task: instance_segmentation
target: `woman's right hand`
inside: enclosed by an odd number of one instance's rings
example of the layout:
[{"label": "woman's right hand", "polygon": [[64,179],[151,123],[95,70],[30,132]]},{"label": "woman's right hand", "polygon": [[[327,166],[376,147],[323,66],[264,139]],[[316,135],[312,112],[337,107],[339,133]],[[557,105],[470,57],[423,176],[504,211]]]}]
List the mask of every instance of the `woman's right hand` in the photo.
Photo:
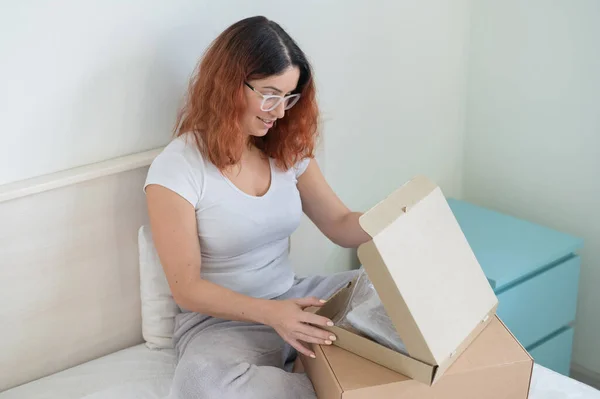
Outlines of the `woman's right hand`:
[{"label": "woman's right hand", "polygon": [[303,354],[314,358],[315,354],[300,343],[303,342],[330,345],[336,338],[333,334],[315,326],[333,326],[333,322],[327,318],[304,310],[312,306],[321,307],[325,303],[314,297],[303,298],[282,300],[272,300],[270,304],[269,313],[265,324],[271,326],[282,338],[299,352]]}]

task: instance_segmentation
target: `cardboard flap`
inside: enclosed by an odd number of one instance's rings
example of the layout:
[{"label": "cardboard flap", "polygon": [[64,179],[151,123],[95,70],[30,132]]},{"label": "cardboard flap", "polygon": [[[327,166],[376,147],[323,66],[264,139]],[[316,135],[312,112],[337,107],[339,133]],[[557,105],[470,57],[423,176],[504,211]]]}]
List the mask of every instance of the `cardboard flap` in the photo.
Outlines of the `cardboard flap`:
[{"label": "cardboard flap", "polygon": [[374,237],[397,218],[408,211],[415,204],[434,190],[437,186],[427,178],[420,176],[415,178],[396,191],[365,213],[359,219],[359,223],[362,229],[372,237]]},{"label": "cardboard flap", "polygon": [[359,248],[359,257],[370,279],[373,283],[388,314],[412,357],[432,365],[445,364],[449,358],[458,355],[457,351],[480,323],[488,320],[490,313],[494,311],[498,301],[459,226],[440,188],[424,177],[417,177],[406,184],[361,217],[361,225],[374,239]]}]

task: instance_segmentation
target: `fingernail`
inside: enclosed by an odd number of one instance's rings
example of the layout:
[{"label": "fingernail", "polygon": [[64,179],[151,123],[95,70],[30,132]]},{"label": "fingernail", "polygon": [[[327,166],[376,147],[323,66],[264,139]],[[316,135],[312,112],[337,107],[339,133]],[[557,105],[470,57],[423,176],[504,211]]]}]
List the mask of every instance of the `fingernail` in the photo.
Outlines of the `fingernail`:
[{"label": "fingernail", "polygon": [[325,303],[328,301],[321,299],[320,300],[321,303]]},{"label": "fingernail", "polygon": [[328,340],[325,340],[325,344],[330,345],[332,344],[332,341]]},{"label": "fingernail", "polygon": [[331,341],[335,341],[336,339],[337,338],[333,335],[329,336],[329,338]]},{"label": "fingernail", "polygon": [[310,354],[311,359],[312,358],[316,358],[316,356],[314,354]]},{"label": "fingernail", "polygon": [[327,324],[327,326],[334,326],[334,323],[332,321],[328,321]]}]

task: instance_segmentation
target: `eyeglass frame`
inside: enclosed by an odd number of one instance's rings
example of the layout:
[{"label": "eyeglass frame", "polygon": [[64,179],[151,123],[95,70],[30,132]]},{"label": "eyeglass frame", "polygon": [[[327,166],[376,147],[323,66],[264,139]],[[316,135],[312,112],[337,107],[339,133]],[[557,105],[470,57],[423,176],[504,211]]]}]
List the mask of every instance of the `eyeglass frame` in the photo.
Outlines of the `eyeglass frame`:
[{"label": "eyeglass frame", "polygon": [[[292,105],[288,107],[284,107],[284,110],[288,110],[297,104],[301,96],[301,93],[291,94],[287,96],[273,95],[266,95],[260,92],[247,82],[245,80],[244,84],[253,91],[258,94],[262,97],[261,108],[262,111],[267,112],[273,111],[275,109],[284,102],[290,98],[298,98]],[[264,109],[264,105],[267,100],[272,98],[277,98],[278,100],[275,106],[268,109]]]}]

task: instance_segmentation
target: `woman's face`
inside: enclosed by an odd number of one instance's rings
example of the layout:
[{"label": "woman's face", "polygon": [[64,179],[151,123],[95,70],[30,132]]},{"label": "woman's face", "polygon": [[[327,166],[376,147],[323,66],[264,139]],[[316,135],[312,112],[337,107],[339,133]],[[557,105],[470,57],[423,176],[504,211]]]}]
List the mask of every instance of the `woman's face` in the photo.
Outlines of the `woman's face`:
[{"label": "woman's face", "polygon": [[266,95],[271,95],[286,96],[296,89],[298,83],[300,72],[298,67],[292,66],[285,70],[282,74],[271,76],[266,78],[247,81],[256,91],[244,85],[244,91],[246,98],[247,108],[242,118],[242,127],[245,133],[251,136],[255,136],[260,137],[264,136],[273,125],[277,119],[283,118],[285,113],[284,106],[284,102],[282,102],[274,109],[270,111],[262,111],[261,106],[263,99],[259,93]]}]

